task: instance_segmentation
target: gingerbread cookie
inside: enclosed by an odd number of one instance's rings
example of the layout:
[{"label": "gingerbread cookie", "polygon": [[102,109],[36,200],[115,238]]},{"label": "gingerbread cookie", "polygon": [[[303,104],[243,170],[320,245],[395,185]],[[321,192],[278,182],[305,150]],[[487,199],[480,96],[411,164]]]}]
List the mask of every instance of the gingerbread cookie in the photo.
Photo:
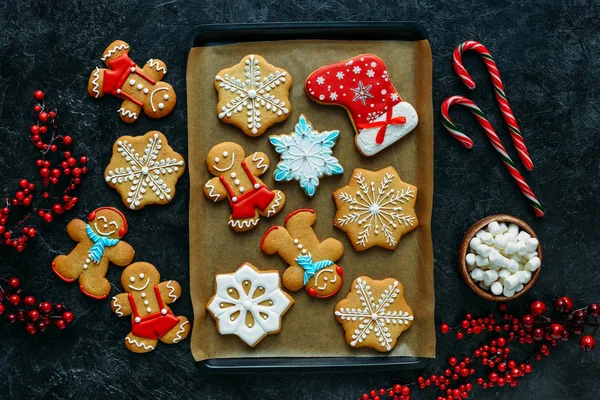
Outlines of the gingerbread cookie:
[{"label": "gingerbread cookie", "polygon": [[52,269],[57,276],[66,282],[72,282],[79,279],[80,289],[84,294],[95,299],[103,299],[107,297],[111,289],[109,281],[105,278],[108,268],[109,262],[119,266],[127,266],[134,258],[134,249],[129,244],[121,240],[128,230],[128,225],[125,216],[117,209],[110,207],[100,207],[89,214],[87,223],[79,219],[74,219],[67,225],[67,232],[72,239],[79,243],[69,254],[57,256],[52,263]]},{"label": "gingerbread cookie", "polygon": [[274,173],[275,181],[289,181],[293,179],[298,181],[306,194],[313,197],[319,184],[319,178],[343,173],[343,169],[338,160],[332,156],[332,149],[339,135],[339,131],[325,131],[320,133],[314,129],[303,113],[291,134],[270,136],[269,141],[275,146],[275,150],[282,156]]},{"label": "gingerbread cookie", "polygon": [[157,131],[150,131],[144,135],[135,137],[127,136],[120,137],[113,145],[113,154],[110,162],[105,171],[105,180],[109,186],[117,190],[120,194],[124,204],[133,210],[141,209],[149,204],[165,204],[171,201],[175,194],[175,185],[183,173],[185,164],[182,156],[170,147],[164,135]]},{"label": "gingerbread cookie", "polygon": [[413,313],[404,298],[402,284],[395,279],[389,278],[382,280],[375,280],[364,276],[356,279],[352,284],[350,292],[346,298],[337,303],[335,314],[336,318],[342,325],[347,343],[353,347],[370,347],[382,352],[391,351],[396,344],[398,337],[411,326],[414,319]]},{"label": "gingerbread cookie", "polygon": [[210,173],[215,176],[205,184],[204,189],[205,196],[214,202],[228,198],[232,212],[227,224],[235,231],[246,231],[255,228],[260,219],[259,215],[270,217],[277,215],[284,205],[286,198],[283,192],[276,190],[269,190],[258,177],[265,173],[271,163],[266,153],[256,152],[245,158],[245,151],[240,145],[230,142],[224,142],[213,147],[209,152],[206,158],[206,164]]},{"label": "gingerbread cookie", "polygon": [[308,96],[316,102],[327,105],[339,105],[346,109],[356,132],[355,145],[364,156],[371,156],[391,145],[413,130],[418,125],[418,117],[414,108],[408,103],[402,100],[391,81],[384,63],[379,57],[371,54],[363,54],[350,59],[320,68],[309,75],[305,83],[305,89]]},{"label": "gingerbread cookie", "polygon": [[393,251],[396,247],[401,236],[417,228],[418,222],[414,209],[416,201],[417,191],[416,187],[401,181],[396,170],[391,166],[375,172],[358,168],[353,171],[353,175],[348,185],[336,190],[333,195],[337,210],[334,220],[334,225],[346,232],[355,250],[360,251],[376,246],[383,247]]},{"label": "gingerbread cookie", "polygon": [[232,334],[236,335],[251,347],[255,347],[266,335],[278,333],[281,329],[282,317],[293,304],[294,300],[288,294],[281,290],[279,273],[275,271],[260,271],[250,263],[244,262],[235,273],[217,275],[215,281],[215,294],[209,301],[206,307],[216,321],[218,333],[225,335]]},{"label": "gingerbread cookie", "polygon": [[343,269],[334,263],[343,256],[343,244],[336,239],[330,238],[320,242],[311,226],[316,222],[316,213],[309,209],[301,209],[293,212],[286,217],[286,227],[276,226],[271,227],[264,235],[261,242],[261,249],[268,255],[276,253],[289,265],[283,275],[283,284],[288,290],[296,291],[305,286],[310,295],[319,298],[326,298],[332,296],[340,290],[343,280]]},{"label": "gingerbread cookie", "polygon": [[154,350],[159,340],[167,344],[175,344],[188,336],[191,330],[190,324],[186,316],[175,316],[167,305],[173,303],[180,297],[181,287],[178,282],[172,280],[160,282],[160,275],[157,269],[151,264],[144,262],[137,262],[128,266],[123,272],[121,278],[121,284],[126,292],[113,297],[111,303],[111,309],[119,317],[131,315],[132,330],[125,338],[124,342],[128,350],[137,353],[144,353]]},{"label": "gingerbread cookie", "polygon": [[109,69],[97,68],[91,73],[88,84],[88,93],[95,98],[102,98],[106,93],[121,98],[123,101],[118,111],[122,120],[128,123],[135,122],[143,109],[146,115],[152,118],[161,118],[169,114],[176,105],[176,93],[171,85],[161,81],[167,72],[165,63],[157,59],[149,59],[142,69],[128,56],[130,48],[126,42],[117,39],[107,47],[100,59],[107,65]]},{"label": "gingerbread cookie", "polygon": [[224,122],[238,126],[247,136],[260,136],[272,125],[286,120],[291,112],[291,107],[289,99],[289,91],[293,80],[287,71],[267,63],[265,59],[258,55],[251,54],[243,58],[240,63],[230,68],[221,70],[216,76],[214,85],[218,93],[217,116]]}]

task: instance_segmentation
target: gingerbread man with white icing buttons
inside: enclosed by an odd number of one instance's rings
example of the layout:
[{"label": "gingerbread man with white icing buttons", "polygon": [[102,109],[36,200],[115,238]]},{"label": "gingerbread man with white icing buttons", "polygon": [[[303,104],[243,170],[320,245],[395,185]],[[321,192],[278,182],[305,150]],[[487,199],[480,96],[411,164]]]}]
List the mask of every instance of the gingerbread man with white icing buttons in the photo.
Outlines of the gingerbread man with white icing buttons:
[{"label": "gingerbread man with white icing buttons", "polygon": [[79,243],[69,254],[57,256],[52,263],[52,269],[59,278],[66,282],[72,282],[79,279],[80,289],[84,294],[95,299],[105,299],[111,291],[111,285],[105,277],[109,263],[125,267],[133,260],[135,252],[131,245],[121,240],[128,230],[127,220],[119,210],[111,207],[100,207],[89,214],[87,223],[79,219],[74,219],[67,225],[67,232],[72,239]]},{"label": "gingerbread man with white icing buttons", "polygon": [[160,282],[160,275],[158,271],[152,264],[144,262],[137,262],[128,266],[123,272],[121,278],[121,283],[125,291],[113,297],[111,303],[111,309],[119,317],[131,315],[132,325],[132,330],[126,337],[124,341],[127,348],[132,352],[143,353],[155,350],[158,340],[167,344],[174,344],[184,339],[190,334],[191,328],[189,321],[185,316],[175,316],[167,305],[176,301],[181,296],[181,287],[178,282],[172,280]]},{"label": "gingerbread man with white icing buttons", "polygon": [[125,41],[117,40],[108,46],[100,59],[107,65],[108,69],[97,68],[91,73],[88,84],[88,93],[95,98],[102,98],[106,93],[121,98],[123,101],[118,111],[122,120],[128,123],[132,123],[136,121],[142,111],[151,118],[161,118],[169,114],[176,105],[176,94],[172,86],[165,82],[161,82],[167,72],[166,63],[157,59],[151,59],[141,68],[128,56],[130,47]]},{"label": "gingerbread man with white icing buttons", "polygon": [[308,209],[299,209],[286,216],[285,227],[277,226],[271,227],[264,235],[261,242],[261,247],[264,253],[269,254],[277,253],[289,266],[283,274],[283,284],[288,290],[295,291],[305,287],[310,295],[319,298],[326,298],[332,296],[338,292],[342,285],[343,279],[343,269],[334,263],[343,256],[344,248],[341,242],[333,238],[329,238],[321,242],[312,228],[316,220],[316,214],[314,210]]},{"label": "gingerbread man with white icing buttons", "polygon": [[238,144],[230,142],[224,142],[213,147],[209,152],[206,158],[206,164],[209,171],[214,177],[207,182],[204,187],[204,194],[210,200],[215,202],[228,198],[232,212],[227,224],[235,231],[247,231],[254,228],[258,224],[261,215],[268,218],[277,215],[284,205],[286,198],[283,192],[276,190],[270,190],[258,177],[265,173],[271,163],[266,153],[256,152],[246,158],[244,149]]}]

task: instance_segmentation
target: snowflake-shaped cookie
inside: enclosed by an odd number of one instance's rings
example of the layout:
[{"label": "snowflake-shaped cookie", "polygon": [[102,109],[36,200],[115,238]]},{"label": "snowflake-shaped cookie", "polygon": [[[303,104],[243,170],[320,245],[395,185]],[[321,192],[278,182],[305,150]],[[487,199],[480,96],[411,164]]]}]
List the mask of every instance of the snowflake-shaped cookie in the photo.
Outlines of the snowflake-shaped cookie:
[{"label": "snowflake-shaped cookie", "polygon": [[134,210],[143,208],[146,204],[164,204],[170,202],[175,194],[175,186],[184,171],[184,164],[183,157],[169,146],[167,140],[163,134],[157,131],[151,131],[142,136],[135,137],[125,136],[118,139],[113,146],[113,155],[110,162],[105,171],[105,179],[107,184],[119,192],[125,205]]},{"label": "snowflake-shaped cookie", "polygon": [[268,334],[278,333],[281,328],[281,319],[295,301],[289,295],[281,290],[279,271],[260,271],[246,261],[237,271],[231,274],[221,274],[216,276],[215,295],[211,298],[206,307],[217,322],[217,328],[220,334],[235,334],[250,346],[254,347]]},{"label": "snowflake-shaped cookie", "polygon": [[383,247],[392,250],[396,248],[401,236],[413,230],[419,225],[414,208],[416,202],[417,188],[401,181],[394,167],[388,167],[376,172],[358,168],[354,170],[353,175],[348,185],[334,192],[334,199],[337,209],[333,225],[346,232],[355,250],[360,251],[376,246]]},{"label": "snowflake-shaped cookie", "polygon": [[402,285],[397,280],[390,278],[379,281],[366,277],[359,277],[352,283],[351,290],[348,296],[336,304],[335,318],[343,325],[347,342],[353,347],[371,347],[382,352],[390,351],[395,345],[400,334],[411,326],[414,318],[413,313],[404,298]]},{"label": "snowflake-shaped cookie", "polygon": [[290,113],[291,109],[289,102],[289,92],[292,82],[291,76],[284,70],[267,63],[265,59],[257,55],[252,54],[243,58],[239,64],[219,72],[215,79],[215,87],[218,93],[219,101],[217,107],[218,118],[237,126],[250,136],[260,136],[272,124],[286,120]]},{"label": "snowflake-shaped cookie", "polygon": [[270,136],[269,140],[275,146],[275,150],[282,156],[274,173],[275,181],[289,181],[293,179],[299,181],[300,185],[309,196],[313,196],[319,183],[319,178],[343,173],[343,169],[338,160],[332,156],[332,149],[339,135],[339,131],[325,131],[320,133],[314,129],[306,117],[302,114],[292,133],[286,135]]}]

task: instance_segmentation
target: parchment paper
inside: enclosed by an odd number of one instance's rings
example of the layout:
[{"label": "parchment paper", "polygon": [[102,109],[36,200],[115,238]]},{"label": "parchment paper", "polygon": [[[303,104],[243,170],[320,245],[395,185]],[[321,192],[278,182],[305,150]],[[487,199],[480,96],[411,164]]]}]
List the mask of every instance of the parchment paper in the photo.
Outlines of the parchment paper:
[{"label": "parchment paper", "polygon": [[[433,131],[431,83],[432,75],[431,51],[428,41],[403,42],[392,41],[275,41],[192,48],[189,55],[187,73],[190,194],[190,279],[194,316],[192,351],[195,359],[254,357],[365,357],[412,356],[434,358],[435,352],[433,254],[430,224],[433,192]],[[234,336],[217,334],[215,322],[204,307],[214,292],[215,274],[233,272],[246,260],[262,270],[276,269],[282,272],[287,264],[276,255],[267,256],[260,250],[260,239],[271,225],[284,225],[285,216],[297,208],[314,208],[317,213],[316,232],[320,239],[334,237],[344,243],[345,253],[338,263],[344,268],[344,285],[338,294],[325,300],[311,298],[304,290],[292,293],[295,303],[283,318],[281,333],[268,336],[253,349]],[[419,124],[415,130],[382,152],[369,158],[360,155],[354,144],[354,132],[346,111],[340,107],[320,105],[308,99],[304,91],[304,79],[318,67],[347,59],[362,53],[372,53],[381,57],[386,63],[391,80],[403,99],[415,107],[419,116]],[[418,192],[416,209],[420,227],[402,238],[394,252],[377,247],[360,253],[354,251],[345,233],[332,225],[335,209],[331,192],[347,184],[355,167],[377,170],[390,165],[394,166],[403,180],[417,186]],[[213,79],[220,70],[237,64],[246,54],[258,53],[270,63],[289,72],[294,80],[290,95],[292,113],[286,122],[271,126],[264,135],[257,138],[249,138],[238,128],[219,121],[216,114],[217,94],[213,86]],[[271,167],[262,178],[268,187],[282,189],[288,198],[284,209],[274,218],[262,218],[257,228],[245,233],[234,233],[226,224],[231,211],[227,201],[214,203],[206,199],[202,187],[210,177],[205,165],[205,157],[211,146],[224,141],[235,141],[245,148],[247,155],[259,150],[267,153],[271,159]],[[415,314],[415,322],[399,339],[397,346],[391,352],[383,354],[368,348],[354,349],[345,342],[343,329],[333,315],[335,303],[347,295],[351,282],[362,274],[379,280],[390,277],[398,278],[404,286],[406,299]],[[343,175],[322,178],[314,198],[306,196],[296,181],[275,183],[272,175],[279,158],[267,139],[270,134],[284,134],[292,131],[301,113],[305,114],[317,130],[340,130],[340,135],[333,152],[345,170]]]}]

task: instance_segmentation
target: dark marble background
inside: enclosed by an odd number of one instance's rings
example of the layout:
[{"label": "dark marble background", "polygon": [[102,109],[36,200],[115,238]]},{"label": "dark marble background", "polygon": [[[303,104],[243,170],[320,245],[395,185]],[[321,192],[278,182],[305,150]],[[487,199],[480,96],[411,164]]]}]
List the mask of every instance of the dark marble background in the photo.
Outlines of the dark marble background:
[{"label": "dark marble background", "polygon": [[[122,342],[130,323],[111,314],[108,301],[99,302],[83,297],[75,285],[64,284],[50,272],[52,258],[74,246],[63,229],[70,218],[83,216],[99,205],[122,205],[117,194],[102,183],[102,173],[110,158],[112,142],[120,136],[161,129],[177,151],[187,154],[185,73],[187,36],[198,24],[289,21],[352,21],[415,20],[428,29],[433,53],[435,111],[447,96],[467,93],[451,69],[451,52],[458,43],[471,38],[486,44],[498,62],[509,98],[537,168],[525,176],[547,210],[546,218],[536,219],[473,118],[464,111],[453,111],[456,124],[473,137],[477,145],[469,152],[447,135],[436,120],[435,135],[435,192],[433,222],[435,257],[437,321],[459,322],[465,312],[482,313],[493,306],[476,297],[461,280],[456,267],[457,247],[464,231],[476,220],[494,213],[509,213],[527,220],[539,234],[545,251],[541,278],[530,293],[513,303],[517,309],[535,297],[550,301],[557,295],[570,294],[579,306],[600,299],[600,242],[597,229],[599,213],[599,133],[600,30],[598,2],[582,0],[548,1],[485,1],[486,5],[464,0],[429,2],[425,1],[309,0],[304,1],[230,0],[181,1],[103,0],[90,1],[2,0],[0,4],[0,186],[5,194],[23,177],[33,177],[35,155],[28,142],[33,90],[44,89],[52,105],[59,109],[62,132],[73,134],[78,149],[88,154],[90,172],[81,192],[82,201],[75,210],[33,240],[24,254],[0,253],[1,273],[21,276],[26,291],[52,301],[63,300],[77,317],[65,333],[32,338],[4,322],[0,324],[0,398],[22,399],[87,398],[309,399],[353,399],[367,389],[402,379],[413,379],[410,373],[390,371],[340,373],[206,376],[193,361],[187,341],[172,347],[161,345],[151,354],[139,356],[127,351]],[[117,117],[117,99],[91,100],[86,91],[88,77],[106,46],[117,37],[131,43],[131,57],[141,63],[153,56],[166,61],[169,71],[167,78],[179,94],[179,103],[171,116],[156,122],[142,116],[135,125],[126,125]],[[176,199],[167,207],[149,207],[141,212],[126,212],[132,227],[126,240],[135,246],[138,260],[148,260],[161,267],[164,277],[180,281],[185,290],[183,298],[174,305],[175,311],[192,317],[188,286],[187,204],[189,183],[187,172],[179,183]],[[600,373],[600,349],[585,356],[576,343],[567,343],[552,351],[550,358],[534,363],[534,371],[515,389],[475,390],[473,398],[597,399]],[[485,69],[475,55],[468,55],[466,63],[479,86],[470,96],[481,106],[506,143],[510,153],[517,158],[497,108]],[[429,367],[438,369],[449,353],[465,355],[474,342],[456,344],[452,337],[438,337],[438,360]],[[117,293],[120,269],[111,267],[108,276]],[[433,398],[430,391],[413,398]]]}]

